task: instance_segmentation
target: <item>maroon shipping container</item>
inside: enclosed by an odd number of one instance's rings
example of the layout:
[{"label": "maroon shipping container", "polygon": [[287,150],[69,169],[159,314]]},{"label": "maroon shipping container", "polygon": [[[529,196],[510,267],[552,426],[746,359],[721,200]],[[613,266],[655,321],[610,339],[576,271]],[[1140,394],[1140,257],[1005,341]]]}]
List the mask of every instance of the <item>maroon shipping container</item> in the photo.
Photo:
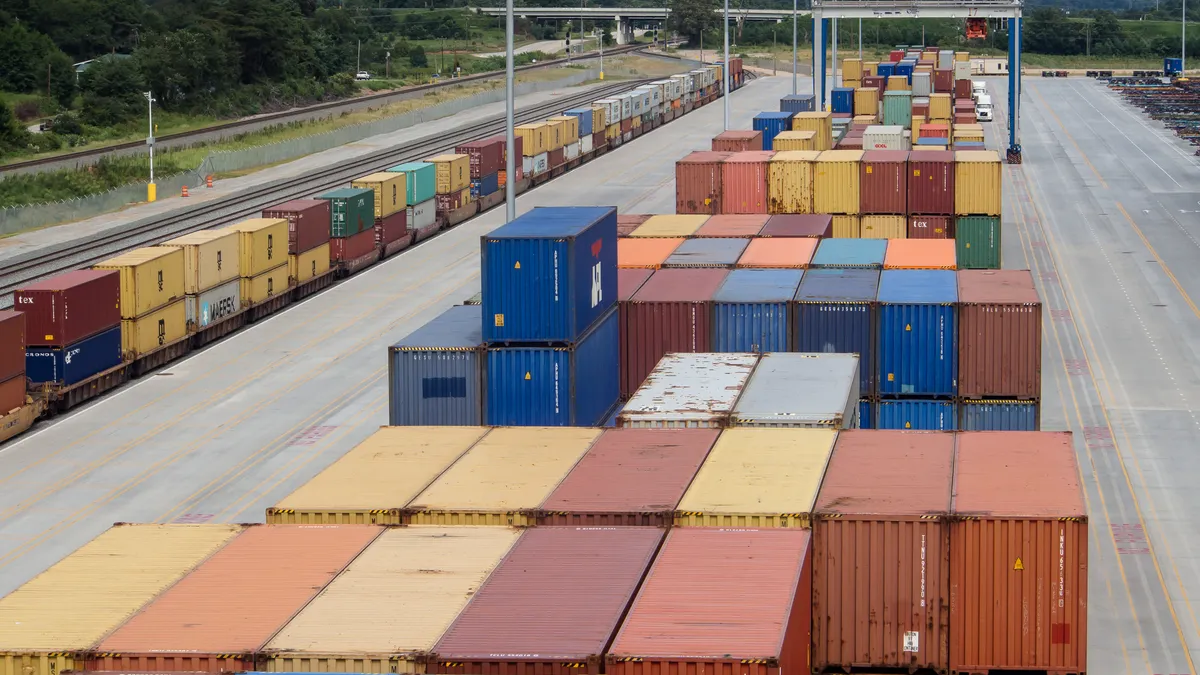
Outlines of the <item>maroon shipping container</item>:
[{"label": "maroon shipping container", "polygon": [[707,152],[697,151],[690,154],[676,162],[676,212],[680,214],[704,214],[713,215],[722,213],[722,186],[721,171],[723,162],[733,153]]},{"label": "maroon shipping container", "polygon": [[619,237],[626,236],[639,227],[650,218],[652,214],[630,214],[620,215],[617,216],[617,229]]},{"label": "maroon shipping container", "polygon": [[607,143],[606,136],[604,131],[603,131],[593,133],[592,137],[593,141],[593,150],[600,148],[605,147]]},{"label": "maroon shipping container", "polygon": [[[0,383],[0,415],[6,414],[11,411],[24,405],[26,400],[27,380],[23,372]],[[22,351],[22,360],[25,355]]]},{"label": "maroon shipping container", "polygon": [[436,208],[436,212],[440,214],[458,209],[470,201],[470,189],[463,189],[450,194],[435,194]]},{"label": "maroon shipping container", "polygon": [[881,430],[840,431],[813,510],[813,672],[837,672],[889,668],[946,672],[948,661],[950,515],[952,492],[954,440],[953,433]]},{"label": "maroon shipping container", "polygon": [[882,92],[886,90],[886,77],[876,76],[864,76],[862,79],[862,88],[875,88]]},{"label": "maroon shipping container", "polygon": [[954,211],[955,190],[954,185],[955,168],[953,151],[922,151],[912,153],[909,159],[908,176],[908,213],[920,215],[952,215]]},{"label": "maroon shipping container", "polygon": [[860,204],[862,214],[907,214],[907,169],[910,152],[901,150],[870,150],[864,153],[860,167]]},{"label": "maroon shipping container", "polygon": [[331,201],[324,199],[300,199],[287,202],[262,211],[263,218],[285,218],[289,224],[289,253],[293,255],[311,250],[329,241],[331,230]]},{"label": "maroon shipping container", "polygon": [[954,102],[955,110],[970,111],[974,111],[975,107],[975,103],[973,99],[967,98],[956,98]]},{"label": "maroon shipping container", "polygon": [[657,528],[637,527],[546,527],[526,530],[438,641],[426,670],[432,674],[535,675],[599,675],[604,653],[662,541],[663,532]]},{"label": "maroon shipping container", "polygon": [[[507,154],[504,150],[506,147],[506,136],[502,134],[483,139],[476,142],[480,143],[499,142],[501,146],[501,166],[496,170],[501,171],[506,169]],[[516,160],[515,164],[519,171],[521,164],[521,158],[523,155],[523,140],[521,136],[516,135],[514,144],[516,148],[515,156]]]},{"label": "maroon shipping container", "polygon": [[663,269],[655,272],[622,308],[620,325],[622,366],[621,381],[622,394],[628,396],[633,394],[665,354],[670,352],[691,353],[710,351],[711,311],[712,298],[728,274],[728,270],[709,268]]},{"label": "maroon shipping container", "polygon": [[950,673],[973,675],[1001,670],[1038,671],[1053,675],[1086,673],[1088,584],[1088,519],[1081,487],[1077,457],[1070,432],[1006,432],[966,432],[957,434],[950,561]]},{"label": "maroon shipping container", "polygon": [[954,93],[954,71],[951,69],[935,69],[934,73],[933,82],[934,91],[938,93]]},{"label": "maroon shipping container", "polygon": [[[86,269],[67,272],[38,281],[18,289],[14,292],[14,308],[25,314],[25,346],[66,346],[119,325],[121,320],[120,309],[120,278],[118,270],[94,270]],[[22,347],[22,365],[24,362],[24,347]]]},{"label": "maroon shipping container", "polygon": [[610,649],[606,664],[607,675],[776,675],[810,673],[811,538],[807,529],[675,528],[670,531]]},{"label": "maroon shipping container", "polygon": [[1041,359],[1042,305],[1031,274],[1028,270],[964,270],[958,272],[959,318],[959,391],[962,396],[970,397],[1041,398]]},{"label": "maroon shipping container", "polygon": [[408,235],[407,210],[401,210],[385,218],[376,220],[374,227],[376,245],[385,246],[399,240]]},{"label": "maroon shipping container", "polygon": [[967,99],[971,97],[971,80],[967,79],[960,79],[954,81],[954,95],[956,99]]},{"label": "maroon shipping container", "polygon": [[864,141],[862,136],[853,137],[851,136],[846,136],[835,145],[835,149],[842,150],[862,150]]},{"label": "maroon shipping container", "polygon": [[352,261],[371,252],[376,248],[374,228],[347,238],[330,238],[330,255],[331,261],[340,262]]},{"label": "maroon shipping container", "polygon": [[905,51],[901,49],[902,50],[892,50],[889,55],[889,61],[895,63],[900,61],[904,59],[905,55]]},{"label": "maroon shipping container", "polygon": [[730,214],[764,214],[768,212],[768,178],[769,162],[775,153],[771,151],[748,151],[731,154],[721,165],[722,192],[721,213]]},{"label": "maroon shipping container", "polygon": [[640,268],[620,268],[617,270],[618,290],[618,302],[625,302],[631,299],[637,292],[653,274],[655,270]]},{"label": "maroon shipping container", "polygon": [[11,310],[1,310],[0,315],[0,381],[4,381],[19,375],[23,375],[25,371],[26,327],[26,315],[22,312]]},{"label": "maroon shipping container", "polygon": [[907,237],[911,239],[939,239],[954,238],[954,218],[949,216],[914,215],[909,217],[907,229]]},{"label": "maroon shipping container", "polygon": [[476,179],[496,173],[505,168],[505,142],[502,138],[493,137],[486,139],[460,144],[454,149],[457,154],[465,154],[469,156],[471,178]]},{"label": "maroon shipping container", "polygon": [[922,119],[928,119],[929,109],[929,103],[912,103],[912,113],[914,117]]},{"label": "maroon shipping container", "polygon": [[759,237],[799,237],[832,238],[832,216],[827,214],[778,214],[770,216],[766,224],[759,233]]},{"label": "maroon shipping container", "polygon": [[956,112],[953,119],[954,125],[960,125],[976,123],[977,119],[974,112],[966,113]]},{"label": "maroon shipping container", "polygon": [[763,136],[762,131],[731,130],[722,133],[712,139],[712,151],[719,152],[763,151]]},{"label": "maroon shipping container", "polygon": [[920,127],[920,138],[949,138],[949,125],[942,123],[926,123]]},{"label": "maroon shipping container", "polygon": [[565,526],[639,526],[668,527],[672,522],[674,510],[717,438],[719,429],[607,429],[542,505],[538,524]]},{"label": "maroon shipping container", "polygon": [[632,119],[628,118],[622,120],[620,124],[622,133],[628,133],[632,131]]},{"label": "maroon shipping container", "polygon": [[563,148],[557,148],[559,149],[548,151],[548,159],[549,167],[553,169],[562,166],[565,162],[565,152]]}]

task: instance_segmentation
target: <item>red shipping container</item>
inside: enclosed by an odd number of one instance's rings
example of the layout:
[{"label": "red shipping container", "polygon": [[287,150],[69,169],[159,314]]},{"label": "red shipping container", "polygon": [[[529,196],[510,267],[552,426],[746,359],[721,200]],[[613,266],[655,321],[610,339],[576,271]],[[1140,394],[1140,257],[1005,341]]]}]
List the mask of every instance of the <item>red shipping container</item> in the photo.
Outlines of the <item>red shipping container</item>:
[{"label": "red shipping container", "polygon": [[1088,518],[1080,483],[1077,457],[1070,432],[960,432],[956,438],[955,479],[950,560],[950,673],[969,674],[994,672],[998,670],[1039,671],[1054,675],[1087,672]]},{"label": "red shipping container", "polygon": [[766,214],[768,206],[768,176],[769,162],[775,153],[770,151],[744,152],[734,153],[723,162],[721,167],[722,187],[722,213],[731,214]]},{"label": "red shipping container", "polygon": [[11,411],[24,405],[26,400],[27,380],[23,372],[1,383],[0,384],[0,415],[4,415]]},{"label": "red shipping container", "polygon": [[894,63],[898,62],[904,59],[905,54],[905,50],[892,50],[889,56],[889,60]]},{"label": "red shipping container", "polygon": [[953,93],[954,89],[954,71],[951,69],[935,69],[933,80],[934,91],[940,93]]},{"label": "red shipping container", "polygon": [[965,99],[971,97],[971,80],[967,79],[960,79],[954,81],[954,95],[956,99]]},{"label": "red shipping container", "polygon": [[330,238],[330,253],[331,261],[340,262],[352,261],[374,251],[376,247],[374,229],[370,229],[347,238]]},{"label": "red shipping container", "polygon": [[654,269],[644,268],[619,268],[617,271],[618,289],[618,303],[627,302],[644,284],[654,273]]},{"label": "red shipping container", "polygon": [[548,160],[550,168],[556,168],[562,166],[565,162],[565,152],[564,148],[557,148],[559,149],[548,151]]},{"label": "red shipping container", "polygon": [[610,649],[606,664],[607,675],[775,675],[811,673],[809,661],[812,581],[810,532],[797,529],[675,528],[670,531]]},{"label": "red shipping container", "polygon": [[937,239],[954,238],[954,218],[949,216],[914,215],[909,218],[907,230],[907,237],[911,239]]},{"label": "red shipping container", "polygon": [[604,653],[662,540],[664,532],[654,527],[540,527],[526,530],[438,641],[426,669],[432,674],[549,675],[599,675]]},{"label": "red shipping container", "polygon": [[595,132],[592,136],[593,140],[593,149],[605,147],[607,143],[606,136],[604,130],[599,132]]},{"label": "red shipping container", "polygon": [[870,150],[864,153],[860,167],[860,205],[862,214],[894,214],[899,215],[907,213],[907,171],[909,152],[901,150]]},{"label": "red shipping container", "polygon": [[329,241],[331,229],[331,201],[324,199],[300,199],[287,202],[262,211],[263,218],[285,218],[289,224],[289,254],[296,254],[311,250]]},{"label": "red shipping container", "polygon": [[919,138],[949,138],[949,126],[943,123],[926,123],[921,125]]},{"label": "red shipping container", "polygon": [[953,121],[955,125],[976,123],[977,119],[975,113],[964,113],[956,112]]},{"label": "red shipping container", "polygon": [[19,375],[23,375],[25,371],[26,325],[26,315],[22,312],[10,310],[1,310],[0,315],[0,381],[4,381]]},{"label": "red shipping container", "polygon": [[468,187],[451,194],[439,194],[435,195],[436,205],[436,212],[443,213],[455,210],[470,202],[470,191]]},{"label": "red shipping container", "polygon": [[955,190],[954,186],[955,168],[953,151],[922,151],[912,153],[909,159],[908,178],[908,212],[917,215],[950,215],[954,213]]},{"label": "red shipping container", "polygon": [[763,135],[761,131],[730,130],[721,133],[712,140],[712,151],[717,152],[763,151]]},{"label": "red shipping container", "polygon": [[[476,142],[500,142],[502,149],[502,153],[501,165],[498,170],[505,170],[507,159],[507,152],[503,151],[507,146],[506,134],[500,134],[483,139]],[[521,136],[516,135],[514,144],[516,148],[515,156],[516,160],[515,165],[521,167],[521,158],[523,155],[523,140]]]},{"label": "red shipping container", "polygon": [[971,98],[967,97],[968,98],[956,98],[954,102],[955,110],[974,110],[975,106],[975,102]]},{"label": "red shipping container", "polygon": [[669,352],[690,353],[710,351],[711,309],[713,296],[727,276],[729,270],[712,268],[658,269],[629,300],[622,304],[620,321],[622,362],[621,385],[622,395],[630,396],[638,388],[664,355]]},{"label": "red shipping container", "polygon": [[702,238],[745,237],[757,237],[768,220],[770,216],[757,214],[731,215],[714,215],[706,221],[696,232],[694,236]]},{"label": "red shipping container", "polygon": [[846,136],[836,144],[835,148],[839,150],[862,150],[864,140],[862,136],[852,137],[854,136]]},{"label": "red shipping container", "polygon": [[928,118],[929,110],[929,104],[927,103],[917,104],[919,103],[912,103],[912,112],[914,117],[924,119]]},{"label": "red shipping container", "polygon": [[374,226],[376,246],[384,246],[399,240],[408,234],[407,221],[407,210],[402,210],[385,218],[376,220]]},{"label": "red shipping container", "polygon": [[628,118],[622,120],[620,124],[622,133],[628,133],[632,131],[632,118]]},{"label": "red shipping container", "polygon": [[832,238],[832,216],[827,214],[779,214],[772,215],[759,233],[759,237],[799,237]]},{"label": "red shipping container", "polygon": [[876,76],[864,76],[862,80],[862,88],[876,88],[882,92],[886,90],[886,77]]},{"label": "red shipping container", "polygon": [[713,215],[722,213],[722,187],[721,170],[723,163],[733,153],[704,152],[693,152],[676,162],[676,212],[680,214],[706,214]]},{"label": "red shipping container", "polygon": [[[25,346],[66,346],[114,327],[120,324],[120,278],[118,270],[93,270],[87,269],[68,272],[38,281],[18,289],[14,293],[14,307],[25,315]],[[24,345],[21,360],[24,364]]]},{"label": "red shipping container", "polygon": [[465,154],[469,156],[471,178],[476,179],[493,174],[505,168],[504,139],[492,137],[487,139],[470,142],[458,145],[455,149],[456,154]]},{"label": "red shipping container", "polygon": [[958,272],[959,318],[959,391],[962,396],[1034,399],[1041,397],[1041,363],[1042,303],[1029,270],[964,270]]}]

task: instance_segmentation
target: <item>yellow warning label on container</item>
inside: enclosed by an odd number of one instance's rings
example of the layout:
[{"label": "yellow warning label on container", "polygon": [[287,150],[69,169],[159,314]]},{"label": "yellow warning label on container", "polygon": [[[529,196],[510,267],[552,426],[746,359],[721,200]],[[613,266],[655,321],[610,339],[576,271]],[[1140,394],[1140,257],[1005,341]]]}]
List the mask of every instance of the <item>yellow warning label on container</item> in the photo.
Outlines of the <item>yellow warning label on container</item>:
[{"label": "yellow warning label on container", "polygon": [[905,425],[905,429],[911,429],[911,422],[906,421],[904,427]]},{"label": "yellow warning label on container", "polygon": [[517,261],[514,266],[514,269],[521,269],[521,266],[519,261]]},{"label": "yellow warning label on container", "polygon": [[872,171],[873,167],[869,165],[865,167],[865,173],[870,174],[874,171]]},{"label": "yellow warning label on container", "polygon": [[906,324],[906,328],[904,329],[907,331],[912,331],[911,324]]},{"label": "yellow warning label on container", "polygon": [[524,377],[525,380],[527,381],[531,380],[531,373],[529,372],[527,372]]},{"label": "yellow warning label on container", "polygon": [[494,314],[494,327],[504,327],[504,314]]},{"label": "yellow warning label on container", "polygon": [[891,382],[895,381],[895,378],[894,373],[888,373],[888,381]]},{"label": "yellow warning label on container", "polygon": [[920,170],[918,169],[914,169],[913,174],[914,177],[919,177],[920,175]]},{"label": "yellow warning label on container", "polygon": [[1013,568],[1015,570],[1024,570],[1024,566],[1022,560],[1018,557],[1015,562]]}]

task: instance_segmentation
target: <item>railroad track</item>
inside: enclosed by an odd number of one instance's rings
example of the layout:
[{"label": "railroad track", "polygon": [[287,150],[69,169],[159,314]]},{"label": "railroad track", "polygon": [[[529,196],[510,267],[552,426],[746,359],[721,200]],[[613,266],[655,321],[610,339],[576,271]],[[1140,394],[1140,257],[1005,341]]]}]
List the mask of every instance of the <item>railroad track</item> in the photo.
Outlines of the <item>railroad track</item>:
[{"label": "railroad track", "polygon": [[[114,232],[71,242],[10,259],[0,266],[0,308],[6,309],[12,307],[12,293],[16,288],[42,278],[102,261],[124,250],[151,245],[194,231],[222,225],[256,215],[266,207],[343,185],[357,177],[406,162],[420,160],[462,143],[502,133],[505,128],[505,117],[500,115],[488,119],[480,124],[456,134],[431,134],[397,147],[368,154],[302,176],[286,178],[246,189],[173,215],[150,218]],[[580,106],[653,80],[649,78],[612,84],[515,112],[516,124],[539,120],[568,108]]]}]

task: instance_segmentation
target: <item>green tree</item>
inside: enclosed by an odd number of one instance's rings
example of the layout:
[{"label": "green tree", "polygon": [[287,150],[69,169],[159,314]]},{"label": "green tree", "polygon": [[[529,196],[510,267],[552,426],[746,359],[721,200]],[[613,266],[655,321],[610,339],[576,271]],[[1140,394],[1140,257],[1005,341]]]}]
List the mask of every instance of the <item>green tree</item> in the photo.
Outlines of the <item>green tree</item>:
[{"label": "green tree", "polygon": [[13,92],[46,94],[48,67],[50,79],[51,95],[63,105],[69,104],[74,94],[74,70],[70,58],[55,46],[49,38],[14,22],[0,28],[0,83],[0,89]]},{"label": "green tree", "polygon": [[701,35],[707,30],[714,28],[717,24],[718,18],[715,12],[718,6],[717,0],[671,0],[668,6],[671,12],[670,19],[670,28],[686,38],[691,42],[698,42]]},{"label": "green tree", "polygon": [[0,100],[0,155],[14,154],[25,149],[29,139],[29,134],[19,123],[6,103]]},{"label": "green tree", "polygon": [[140,115],[146,104],[144,97],[146,84],[136,63],[131,59],[122,59],[107,57],[95,61],[83,74],[80,82],[83,93],[82,121],[97,126],[116,126]]},{"label": "green tree", "polygon": [[420,45],[414,45],[409,51],[408,57],[411,65],[415,68],[424,68],[428,67],[428,60],[424,48]]},{"label": "green tree", "polygon": [[240,76],[240,68],[237,46],[218,28],[199,23],[196,27],[147,36],[136,53],[137,64],[147,85],[161,104],[167,107],[189,105],[207,99],[236,85]]}]

